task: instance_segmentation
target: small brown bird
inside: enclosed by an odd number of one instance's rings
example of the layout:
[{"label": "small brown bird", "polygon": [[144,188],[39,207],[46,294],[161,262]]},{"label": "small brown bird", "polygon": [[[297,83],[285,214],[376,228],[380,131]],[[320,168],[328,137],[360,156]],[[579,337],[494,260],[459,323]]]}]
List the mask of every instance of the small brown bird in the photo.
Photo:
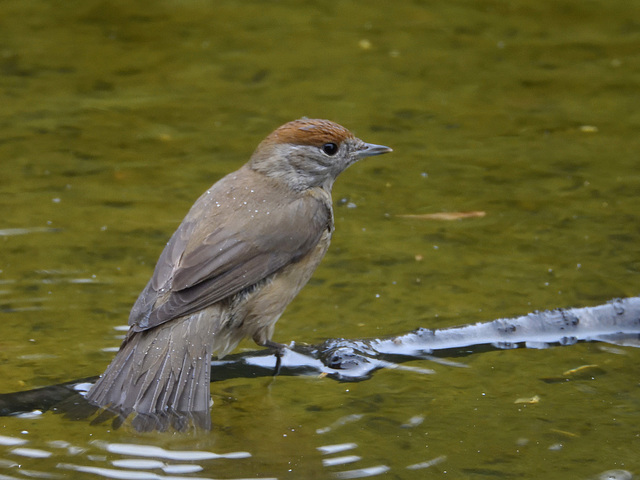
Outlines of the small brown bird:
[{"label": "small brown bird", "polygon": [[132,308],[129,319],[130,328],[115,358],[86,396],[90,403],[116,413],[123,420],[134,412],[133,425],[140,430],[165,429],[170,425],[182,429],[193,419],[198,426],[210,427],[210,359],[215,352],[220,358],[232,351],[243,338],[250,337],[259,345],[279,349],[284,347],[271,341],[276,322],[287,306],[307,282],[327,251],[334,228],[331,190],[336,177],[349,166],[364,157],[392,152],[389,147],[365,143],[343,127],[330,121],[304,118],[284,124],[263,140],[245,165],[217,182],[197,200],[160,255],[152,277]]}]

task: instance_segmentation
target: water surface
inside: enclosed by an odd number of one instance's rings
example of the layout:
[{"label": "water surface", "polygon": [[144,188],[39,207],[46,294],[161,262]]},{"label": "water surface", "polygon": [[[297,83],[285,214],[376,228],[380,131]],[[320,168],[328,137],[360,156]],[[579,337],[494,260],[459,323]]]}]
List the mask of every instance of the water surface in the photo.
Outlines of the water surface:
[{"label": "water surface", "polygon": [[[140,2],[4,0],[0,17],[0,160],[3,174],[0,184],[0,393],[23,390],[101,373],[112,357],[133,302],[148,279],[161,249],[194,200],[213,182],[244,163],[260,140],[281,123],[303,116],[335,119],[368,141],[393,146],[394,154],[369,159],[345,172],[334,186],[336,233],[329,253],[312,280],[278,322],[275,341],[316,342],[328,337],[358,337],[400,333],[421,326],[435,328],[522,314],[535,309],[596,305],[613,298],[637,295],[640,276],[640,176],[638,172],[640,144],[640,10],[634,2],[392,2],[305,3],[301,2]],[[460,359],[469,369],[418,361],[410,365],[435,369],[435,375],[389,369],[362,383],[340,383],[324,378],[231,379],[212,385],[214,431],[187,435],[145,434],[70,421],[56,414],[0,419],[0,474],[12,478],[44,474],[58,478],[113,477],[115,469],[137,478],[353,478],[367,476],[397,478],[593,478],[614,468],[640,474],[639,351],[593,343],[539,351],[515,350],[476,354]],[[485,217],[454,221],[411,220],[398,215],[483,210]],[[148,446],[145,451],[117,448],[119,444]]]}]

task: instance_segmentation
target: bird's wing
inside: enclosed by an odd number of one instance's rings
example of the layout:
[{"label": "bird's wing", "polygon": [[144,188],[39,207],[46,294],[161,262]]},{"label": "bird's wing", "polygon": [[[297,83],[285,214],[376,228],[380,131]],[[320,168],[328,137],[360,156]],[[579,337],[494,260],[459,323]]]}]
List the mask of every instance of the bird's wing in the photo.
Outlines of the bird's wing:
[{"label": "bird's wing", "polygon": [[129,322],[136,330],[145,330],[181,316],[195,312],[237,293],[267,278],[285,266],[301,259],[317,245],[325,229],[331,228],[331,208],[315,195],[301,195],[292,200],[283,199],[282,192],[272,192],[271,201],[265,204],[276,207],[266,211],[263,201],[242,200],[241,192],[235,192],[233,204],[227,203],[214,206],[205,194],[196,203],[165,248],[159,259],[153,276],[132,309]]}]

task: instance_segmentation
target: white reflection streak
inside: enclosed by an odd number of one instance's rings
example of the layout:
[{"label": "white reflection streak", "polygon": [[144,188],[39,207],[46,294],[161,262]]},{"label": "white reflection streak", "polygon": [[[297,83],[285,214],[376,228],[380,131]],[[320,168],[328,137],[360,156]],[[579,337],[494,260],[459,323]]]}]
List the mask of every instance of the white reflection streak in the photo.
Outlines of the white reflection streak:
[{"label": "white reflection streak", "polygon": [[344,425],[348,423],[352,423],[358,421],[365,416],[362,414],[353,414],[342,417],[334,422],[334,423],[327,427],[317,429],[316,432],[318,434],[324,434],[336,428]]},{"label": "white reflection streak", "polygon": [[39,449],[23,448],[19,447],[11,450],[10,449],[10,453],[26,457],[35,458],[45,458],[50,457],[53,453]]},{"label": "white reflection streak", "polygon": [[172,460],[192,461],[214,459],[238,459],[251,457],[250,452],[233,452],[222,454],[204,451],[170,451],[156,446],[132,444],[114,443],[100,442],[96,440],[95,444],[111,453],[122,454],[122,455],[161,458]]},{"label": "white reflection streak", "polygon": [[337,453],[356,448],[358,445],[355,443],[343,443],[341,444],[336,444],[317,447],[317,449],[324,455]]},{"label": "white reflection streak", "polygon": [[136,459],[123,459],[119,460],[114,460],[111,462],[113,466],[121,468],[140,469],[146,469],[161,468],[165,466],[164,462],[156,460]]},{"label": "white reflection streak", "polygon": [[397,364],[381,360],[377,360],[381,367],[389,369],[394,369],[416,373],[425,374],[436,374],[435,370],[431,369],[412,366],[402,365]]},{"label": "white reflection streak", "polygon": [[191,473],[195,473],[203,470],[203,467],[198,465],[186,464],[177,464],[175,465],[165,465],[162,469],[165,473],[178,474]]},{"label": "white reflection streak", "polygon": [[343,465],[349,463],[353,463],[361,460],[361,457],[356,455],[349,455],[347,456],[338,457],[323,459],[322,461],[323,467],[327,467],[339,465]]},{"label": "white reflection streak", "polygon": [[111,461],[113,467],[135,469],[140,470],[161,469],[168,474],[174,474],[195,473],[203,470],[203,466],[192,464],[176,464],[170,465],[158,460],[136,459],[120,459]]},{"label": "white reflection streak", "polygon": [[[199,477],[192,477],[166,476],[160,475],[150,472],[141,471],[121,470],[97,467],[60,463],[57,468],[72,470],[79,472],[96,474],[108,478],[120,480],[185,480],[189,478],[195,478],[201,480],[214,480],[209,478]],[[251,480],[279,480],[276,478],[255,478]],[[248,479],[230,479],[233,480],[250,480]]]},{"label": "white reflection streak", "polygon": [[[102,348],[101,351],[107,353],[114,353],[119,351],[120,349],[120,347],[105,347],[107,348]],[[124,339],[124,336],[121,338]]]},{"label": "white reflection streak", "polygon": [[93,383],[90,383],[87,382],[83,383],[79,383],[74,385],[73,388],[74,390],[83,396],[85,396],[93,385]]},{"label": "white reflection streak", "polygon": [[161,480],[175,479],[180,477],[170,477],[162,476],[149,472],[141,471],[121,470],[97,467],[92,467],[79,465],[59,463],[56,467],[71,470],[79,472],[96,474],[106,478],[129,480]]},{"label": "white reflection streak", "polygon": [[422,469],[430,467],[438,464],[443,462],[447,459],[447,455],[442,455],[440,456],[435,458],[431,460],[423,462],[410,465],[406,467],[406,469],[413,470]]},{"label": "white reflection streak", "polygon": [[334,477],[341,479],[346,479],[363,478],[382,474],[387,472],[390,470],[390,466],[382,465],[372,467],[352,470],[334,473]]},{"label": "white reflection streak", "polygon": [[24,235],[32,233],[42,233],[55,232],[59,230],[48,227],[29,227],[27,228],[12,228],[0,229],[0,236],[9,236]]},{"label": "white reflection streak", "polygon": [[18,445],[22,445],[28,442],[27,441],[27,440],[19,438],[7,436],[4,436],[0,435],[0,445],[11,446]]},{"label": "white reflection streak", "polygon": [[[45,472],[33,470],[28,470],[23,468],[19,465],[15,465],[19,470],[19,471],[22,476],[21,478],[27,477],[43,479],[44,478],[55,478],[56,475]],[[18,480],[17,477],[2,475],[0,473],[0,480]]]},{"label": "white reflection streak", "polygon": [[407,423],[401,425],[400,427],[403,428],[412,428],[422,424],[425,418],[424,415],[418,415],[411,417]]}]

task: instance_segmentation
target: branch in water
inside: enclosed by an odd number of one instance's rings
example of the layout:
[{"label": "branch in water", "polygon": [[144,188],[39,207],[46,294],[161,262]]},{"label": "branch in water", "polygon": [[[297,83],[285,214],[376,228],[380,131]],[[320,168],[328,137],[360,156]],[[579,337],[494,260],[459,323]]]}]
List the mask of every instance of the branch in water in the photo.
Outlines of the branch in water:
[{"label": "branch in water", "polygon": [[[617,299],[601,306],[536,312],[524,316],[508,319],[499,319],[489,322],[435,330],[422,328],[406,334],[380,339],[330,339],[319,345],[291,346],[282,359],[281,374],[324,374],[340,380],[361,380],[367,378],[377,369],[393,367],[398,368],[400,362],[423,358],[434,360],[441,357],[461,356],[481,351],[522,347],[539,349],[557,345],[561,346],[572,345],[581,341],[600,341],[629,346],[640,347],[640,296],[624,299]],[[232,356],[226,362],[214,362],[213,377],[216,371],[215,364],[231,365],[239,363],[266,370],[272,369],[275,362],[274,356],[264,352],[249,352]]]},{"label": "branch in water", "polygon": [[[435,330],[423,328],[401,335],[378,339],[330,339],[318,345],[291,345],[280,359],[279,375],[322,375],[345,381],[356,381],[370,378],[373,372],[382,368],[398,368],[424,373],[434,373],[428,369],[403,366],[402,362],[418,359],[429,359],[450,365],[465,366],[445,358],[462,356],[489,350],[517,348],[542,348],[571,345],[583,341],[600,341],[628,346],[640,347],[640,297],[630,297],[594,307],[563,309],[538,312],[510,319],[499,319],[490,322]],[[95,413],[97,409],[85,402],[83,396],[97,376],[85,379],[28,391],[0,395],[0,415],[15,415],[38,411],[54,410],[75,418],[85,418]],[[270,349],[231,355],[220,361],[212,361],[212,381],[243,377],[248,378],[273,375],[277,360]],[[138,428],[145,429],[171,426],[181,429],[191,422],[207,429],[208,416],[196,418],[188,413],[176,414],[151,419]],[[105,411],[95,419],[99,421],[115,417],[118,424],[125,420],[118,413]]]}]

